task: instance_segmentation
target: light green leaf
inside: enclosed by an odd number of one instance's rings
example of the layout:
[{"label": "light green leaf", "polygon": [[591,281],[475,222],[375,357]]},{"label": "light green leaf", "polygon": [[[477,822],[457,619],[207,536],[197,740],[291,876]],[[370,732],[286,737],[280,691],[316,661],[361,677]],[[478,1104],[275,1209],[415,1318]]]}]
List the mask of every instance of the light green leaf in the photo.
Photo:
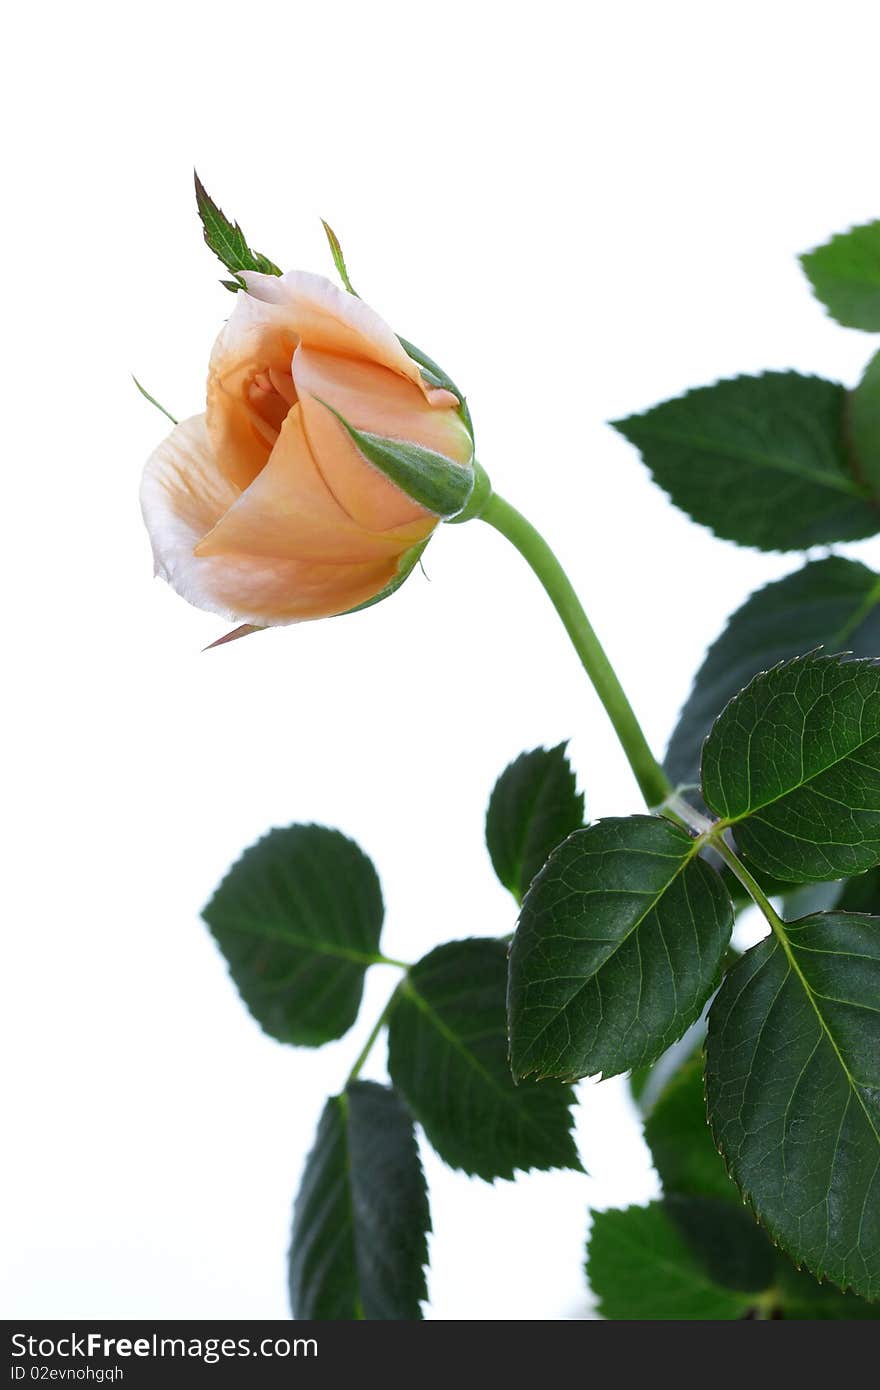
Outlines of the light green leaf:
[{"label": "light green leaf", "polygon": [[533,879],[553,850],[573,831],[583,825],[584,797],[576,790],[576,781],[566,756],[566,743],[548,749],[539,748],[523,754],[507,767],[496,783],[490,798],[486,821],[486,841],[494,869],[500,881],[520,904]]},{"label": "light green leaf", "polygon": [[880,863],[880,663],[811,655],[786,662],[758,676],[726,706],[705,742],[702,759],[703,797],[711,810],[733,829],[740,851],[762,871],[790,883],[829,880],[862,872]]},{"label": "light green leaf", "polygon": [[377,953],[384,911],[379,882],[371,862],[356,845],[339,832],[314,825],[298,825],[271,832],[246,851],[229,872],[202,913],[222,951],[245,1004],[264,1030],[279,1041],[314,1046],[342,1036],[357,1018],[366,967],[382,957]]},{"label": "light green leaf", "polygon": [[801,261],[816,296],[826,307],[833,318],[843,325],[872,332],[880,331],[880,221],[874,221],[834,236],[829,242],[803,255]]},{"label": "light green leaf", "polygon": [[755,592],[729,619],[726,627],[707,653],[669,744],[664,765],[672,782],[688,784],[699,781],[700,749],[718,712],[760,671],[765,671],[785,660],[823,646],[829,654],[846,651],[862,657],[880,656],[880,576],[862,563],[836,556],[805,564],[801,569]]},{"label": "light green leaf", "polygon": [[737,378],[699,389],[614,424],[640,451],[655,480],[684,512],[725,539],[766,550],[796,550],[834,541],[853,540],[874,534],[880,527],[880,515],[865,481],[854,471],[845,427],[846,391],[837,383],[787,372]]},{"label": "light green leaf", "polygon": [[600,1315],[609,1320],[732,1320],[744,1317],[762,1291],[741,1291],[717,1285],[690,1246],[664,1203],[656,1202],[644,1208],[636,1207],[595,1213],[588,1247],[587,1278],[597,1298]]},{"label": "light green leaf", "polygon": [[422,1318],[420,1303],[427,1296],[424,1269],[428,1259],[426,1234],[431,1228],[428,1200],[411,1120],[394,1090],[371,1082],[354,1082],[325,1105],[314,1148],[308,1158],[295,1208],[289,1267],[290,1302],[295,1320],[414,1320]]},{"label": "light green leaf", "polygon": [[790,922],[747,952],[725,978],[709,1013],[706,1080],[709,1114],[714,1137],[737,1184],[774,1240],[815,1275],[871,1299],[880,1294],[880,919],[834,912]]},{"label": "light green leaf", "polygon": [[661,817],[640,816],[601,821],[570,836],[549,860],[527,893],[510,956],[509,1007],[512,1065],[515,1076],[555,1076],[570,1080],[585,1075],[614,1075],[654,1060],[697,1019],[718,979],[734,920],[730,900],[715,870],[697,856],[698,845],[681,829]]},{"label": "light green leaf", "polygon": [[440,1156],[452,1166],[488,1180],[514,1177],[515,1170],[581,1168],[572,1133],[574,1095],[570,1087],[556,1083],[515,1085],[509,1069],[505,1007],[508,950],[502,940],[472,939],[440,946],[411,968],[398,993],[389,1024],[389,1073]]},{"label": "light green leaf", "polygon": [[[194,176],[197,204],[206,243],[226,268],[233,272],[248,270],[274,275],[281,275],[280,269],[266,257],[251,250],[239,225],[231,223],[210,197],[195,172]],[[243,287],[243,282],[237,276],[234,282],[222,281],[225,286],[234,292]]]}]

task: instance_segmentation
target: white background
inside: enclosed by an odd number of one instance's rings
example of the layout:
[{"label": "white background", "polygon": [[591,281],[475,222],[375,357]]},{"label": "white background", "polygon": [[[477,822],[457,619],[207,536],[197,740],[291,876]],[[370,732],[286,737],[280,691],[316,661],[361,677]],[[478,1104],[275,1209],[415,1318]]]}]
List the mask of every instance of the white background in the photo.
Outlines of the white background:
[{"label": "white background", "polygon": [[[209,345],[231,305],[194,218],[191,165],[256,246],[284,265],[332,272],[318,216],[340,232],[355,283],[394,326],[431,352],[468,391],[481,458],[498,488],[546,530],[571,574],[659,751],[707,642],[752,588],[797,566],[797,558],[738,551],[675,513],[607,421],[721,376],[787,366],[853,382],[874,346],[866,335],[837,328],[812,299],[795,256],[845,226],[877,216],[877,9],[865,3],[416,3],[96,4],[16,6],[4,29],[3,417],[6,868],[7,1206],[5,1316],[285,1317],[285,1260],[292,1196],[325,1094],[337,1088],[394,980],[376,970],[352,1036],[319,1052],[289,1050],[264,1037],[240,1004],[198,911],[234,856],[268,827],[306,819],[342,827],[375,858],[387,898],[386,950],[410,959],[446,938],[511,930],[511,904],[493,879],[482,843],[483,808],[496,774],[522,749],[567,738],[593,816],[639,809],[636,786],[546,600],[516,554],[483,525],[445,529],[430,545],[426,566],[393,601],[356,617],[276,631],[202,655],[224,626],[153,582],[136,500],[140,467],[166,426],[130,383],[133,370],[176,415],[200,410]],[[583,1086],[578,1135],[589,1176],[549,1174],[491,1187],[447,1170],[426,1151],[434,1215],[430,1315],[439,1318],[555,1318],[587,1308],[580,1269],[588,1208],[645,1200],[655,1182],[621,1083]]]}]

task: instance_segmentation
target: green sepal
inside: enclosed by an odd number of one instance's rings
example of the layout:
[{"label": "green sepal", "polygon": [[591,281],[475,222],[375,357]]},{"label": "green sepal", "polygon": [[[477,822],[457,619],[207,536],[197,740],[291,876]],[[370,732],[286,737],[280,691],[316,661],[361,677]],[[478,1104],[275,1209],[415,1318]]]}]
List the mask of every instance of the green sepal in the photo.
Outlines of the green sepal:
[{"label": "green sepal", "polygon": [[396,575],[378,594],[371,598],[337,616],[345,616],[365,610],[389,597],[402,586],[419,562],[422,554],[427,547],[430,537],[424,541],[419,542],[408,550],[400,557]]},{"label": "green sepal", "polygon": [[340,241],[326,220],[321,218],[322,225],[329,244],[335,267],[346,290],[355,297],[359,297],[350,280]]},{"label": "green sepal", "polygon": [[467,504],[474,489],[474,469],[469,465],[457,464],[442,454],[408,441],[395,440],[357,429],[327,402],[316,397],[342,424],[364,457],[407,496],[429,511],[444,519],[458,515]]}]

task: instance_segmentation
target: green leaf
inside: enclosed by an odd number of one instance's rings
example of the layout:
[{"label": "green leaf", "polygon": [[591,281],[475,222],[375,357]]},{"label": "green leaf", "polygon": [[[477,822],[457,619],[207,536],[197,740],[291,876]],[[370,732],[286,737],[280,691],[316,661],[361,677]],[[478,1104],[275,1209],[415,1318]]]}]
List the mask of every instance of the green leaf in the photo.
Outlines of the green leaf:
[{"label": "green leaf", "polygon": [[880,495],[880,352],[870,361],[859,383],[849,397],[849,427],[856,469],[875,496]]},{"label": "green leaf", "polygon": [[555,1083],[515,1086],[508,1065],[505,1002],[507,978],[507,950],[502,940],[472,939],[440,946],[411,968],[398,993],[389,1023],[389,1072],[434,1147],[446,1163],[487,1180],[513,1178],[515,1170],[581,1168],[571,1130],[574,1095],[570,1087]]},{"label": "green leaf", "polygon": [[826,307],[833,318],[843,325],[872,332],[880,331],[880,221],[875,221],[834,236],[829,242],[801,256],[801,262],[816,296]]},{"label": "green leaf", "polygon": [[796,550],[823,543],[859,539],[880,530],[880,513],[871,502],[867,485],[855,475],[849,455],[845,425],[846,393],[842,385],[788,372],[736,378],[698,389],[614,425],[641,453],[655,480],[679,508],[724,539],[766,550]]},{"label": "green leaf", "polygon": [[[727,1194],[720,1198],[674,1193],[664,1197],[665,1209],[713,1282],[725,1288],[751,1293],[768,1290],[773,1282],[777,1261],[773,1248],[752,1214],[742,1205],[731,1202]],[[735,1195],[733,1183],[727,1184]]]},{"label": "green leaf", "polygon": [[654,1060],[697,1019],[718,979],[733,920],[731,902],[716,872],[697,856],[698,845],[682,830],[663,818],[640,816],[604,820],[571,835],[550,859],[527,893],[511,950],[509,996],[512,1067],[517,1078],[534,1073],[568,1079],[594,1074],[614,1075]]},{"label": "green leaf", "polygon": [[743,1317],[763,1290],[743,1291],[717,1285],[700,1259],[691,1249],[665,1203],[657,1202],[643,1208],[636,1207],[594,1213],[587,1258],[587,1278],[598,1299],[599,1313],[608,1320],[731,1320]]},{"label": "green leaf", "polygon": [[788,1260],[780,1259],[776,1276],[778,1303],[782,1316],[790,1320],[823,1320],[880,1319],[880,1304],[868,1302],[852,1294],[843,1293],[826,1283],[821,1285],[807,1272],[798,1270]]},{"label": "green leaf", "polygon": [[428,1200],[411,1119],[393,1089],[370,1082],[357,1081],[327,1103],[321,1118],[315,1144],[308,1158],[295,1208],[289,1263],[290,1302],[295,1320],[414,1320],[422,1318],[420,1302],[427,1297],[424,1269],[428,1258],[426,1234],[431,1228]]},{"label": "green leaf", "polygon": [[366,967],[376,961],[384,910],[379,882],[372,864],[357,845],[337,831],[309,824],[274,830],[251,847],[231,869],[202,913],[223,953],[244,1002],[265,1031],[282,1042],[314,1046],[342,1036],[357,1018]]},{"label": "green leaf", "polygon": [[653,1162],[665,1192],[709,1197],[739,1203],[737,1188],[728,1176],[709,1129],[704,1091],[702,1049],[699,1054],[691,1058],[670,1080],[645,1122],[645,1139],[651,1151]]},{"label": "green leaf", "polygon": [[880,917],[880,869],[874,869],[864,874],[848,879],[844,884],[835,906],[839,911],[868,914]]},{"label": "green leaf", "polygon": [[492,863],[499,880],[520,904],[532,881],[551,853],[569,834],[583,825],[584,797],[577,791],[575,777],[566,758],[567,743],[562,743],[549,750],[541,748],[523,754],[507,767],[496,782],[490,798],[486,821],[486,841]]},{"label": "green leaf", "polygon": [[[281,275],[280,269],[266,257],[251,250],[239,225],[231,223],[209,196],[196,173],[194,175],[197,204],[206,243],[226,268],[233,272],[246,270],[275,275]],[[225,286],[234,291],[243,287],[243,281],[237,278],[234,282],[222,281]]]},{"label": "green leaf", "polygon": [[700,749],[718,712],[760,671],[768,670],[782,661],[823,646],[830,653],[849,651],[861,657],[880,656],[880,576],[859,562],[834,556],[806,564],[801,569],[757,591],[729,619],[726,627],[707,653],[669,744],[664,768],[674,783],[689,784],[699,781]]},{"label": "green leaf", "polygon": [[733,827],[740,851],[763,871],[789,883],[823,881],[860,873],[880,862],[880,664],[870,660],[848,660],[811,654],[782,664],[756,678],[724,708],[705,743],[702,758],[703,798],[712,811]]},{"label": "green leaf", "polygon": [[474,485],[473,467],[456,463],[444,455],[411,442],[395,440],[357,429],[331,406],[321,401],[345,428],[363,456],[409,497],[428,510],[443,518],[453,517],[466,506]]},{"label": "green leaf", "polygon": [[709,1114],[715,1140],[737,1184],[774,1240],[816,1275],[870,1298],[880,1297],[880,1009],[880,919],[834,912],[790,922],[747,952],[727,975],[709,1013],[706,1074]]}]

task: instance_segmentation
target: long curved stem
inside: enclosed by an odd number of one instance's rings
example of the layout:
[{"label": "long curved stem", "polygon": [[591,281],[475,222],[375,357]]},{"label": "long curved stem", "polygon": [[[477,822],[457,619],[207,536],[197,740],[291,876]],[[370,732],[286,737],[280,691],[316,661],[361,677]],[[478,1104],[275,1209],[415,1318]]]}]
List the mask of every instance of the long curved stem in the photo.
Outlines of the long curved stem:
[{"label": "long curved stem", "polygon": [[561,619],[576,651],[607,713],[649,808],[659,807],[673,791],[672,785],[652,753],[637,718],[573,587],[561,565],[545,540],[524,516],[497,494],[492,493],[479,514],[481,520],[494,527],[514,545],[538,577]]}]

